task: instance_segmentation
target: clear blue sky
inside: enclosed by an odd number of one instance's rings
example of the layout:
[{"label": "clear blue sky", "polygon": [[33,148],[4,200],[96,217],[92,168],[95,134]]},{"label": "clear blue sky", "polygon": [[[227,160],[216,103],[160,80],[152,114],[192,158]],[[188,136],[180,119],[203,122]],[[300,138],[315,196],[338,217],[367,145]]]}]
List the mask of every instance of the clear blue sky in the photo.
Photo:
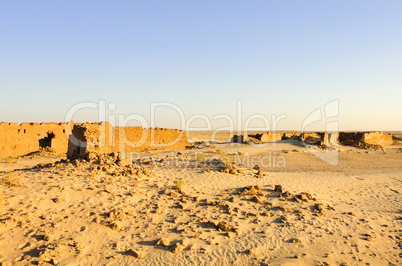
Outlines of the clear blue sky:
[{"label": "clear blue sky", "polygon": [[[308,114],[335,99],[339,99],[339,125],[341,130],[402,130],[402,1],[364,1],[0,1],[0,121],[16,122],[35,121],[63,121],[70,107],[82,101],[97,102],[102,99],[116,104],[117,108],[108,114],[139,114],[149,119],[151,103],[161,101],[173,103],[182,109],[187,118],[199,113],[211,118],[218,114],[226,114],[236,118],[237,99],[242,101],[244,122],[250,115],[261,114],[271,119],[271,114],[288,116],[277,125],[281,129],[300,129],[302,122]],[[178,115],[171,109],[162,106],[157,111],[157,125],[164,127],[178,127]],[[78,122],[98,120],[96,110],[86,109],[78,112],[73,119]],[[212,127],[228,125],[223,121],[215,120]],[[318,129],[325,125],[324,121],[314,124],[311,129]]]}]

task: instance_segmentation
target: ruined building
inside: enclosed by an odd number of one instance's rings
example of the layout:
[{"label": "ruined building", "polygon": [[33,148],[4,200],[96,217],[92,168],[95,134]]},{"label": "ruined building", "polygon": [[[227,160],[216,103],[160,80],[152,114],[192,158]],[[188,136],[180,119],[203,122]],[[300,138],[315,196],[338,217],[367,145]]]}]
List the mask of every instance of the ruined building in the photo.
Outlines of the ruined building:
[{"label": "ruined building", "polygon": [[250,137],[252,137],[264,143],[267,142],[274,142],[282,140],[282,133],[272,132],[268,131],[270,132],[259,133],[261,134],[250,135]]},{"label": "ruined building", "polygon": [[47,148],[57,153],[68,153],[69,157],[79,156],[83,157],[89,151],[97,150],[101,152],[113,152],[128,153],[132,151],[142,151],[148,149],[183,149],[189,144],[185,135],[185,131],[170,129],[164,129],[158,128],[150,129],[146,129],[139,127],[114,127],[109,123],[105,122],[99,123],[91,123],[75,124],[74,122],[64,123],[21,123],[23,124],[1,122],[0,125],[0,158],[20,156],[38,151],[42,148]]},{"label": "ruined building", "polygon": [[185,131],[173,129],[153,128],[149,129],[140,127],[114,127],[109,123],[103,122],[98,124],[93,124],[87,123],[79,125],[75,125],[69,139],[68,153],[67,154],[69,158],[80,157],[86,157],[89,153],[94,152],[108,153],[115,152],[124,155],[134,151],[140,151],[158,149],[183,149],[190,144],[186,137]]},{"label": "ruined building", "polygon": [[0,158],[4,158],[10,156],[20,156],[35,152],[42,148],[49,148],[53,151],[61,153],[67,152],[68,144],[68,135],[70,135],[74,124],[73,122],[65,123],[21,123],[23,124],[1,122],[0,125]]},{"label": "ruined building", "polygon": [[392,145],[393,141],[392,134],[385,134],[382,132],[340,132],[339,135],[339,140],[341,144],[345,145],[349,145],[360,146],[361,144],[376,145],[383,146],[388,145]]},{"label": "ruined building", "polygon": [[[0,125],[0,158],[21,156],[38,151],[42,148],[46,148],[57,153],[67,153],[69,158],[80,157],[84,157],[89,153],[93,151],[98,151],[104,153],[117,152],[121,154],[127,154],[134,151],[140,151],[156,149],[183,149],[189,145],[185,131],[172,129],[153,128],[147,129],[140,127],[115,127],[106,122],[98,123],[88,123],[78,124],[73,122],[63,123],[21,123],[23,124],[1,122]],[[301,140],[312,138],[318,136],[317,139],[322,146],[337,144],[339,139],[340,144],[357,146],[362,147],[369,145],[385,146],[393,144],[392,135],[381,132],[341,132],[337,133],[313,132],[303,132],[300,137]],[[268,132],[249,136],[237,135],[233,135],[232,142],[239,143],[247,143],[252,140],[256,143],[276,142],[282,139],[282,135],[278,133]]]}]

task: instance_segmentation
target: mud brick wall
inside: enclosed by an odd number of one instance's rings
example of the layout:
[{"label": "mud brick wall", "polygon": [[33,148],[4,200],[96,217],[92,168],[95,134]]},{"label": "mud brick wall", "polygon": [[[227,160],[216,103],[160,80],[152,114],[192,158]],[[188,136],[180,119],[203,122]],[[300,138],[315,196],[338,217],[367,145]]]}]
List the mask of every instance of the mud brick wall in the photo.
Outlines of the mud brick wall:
[{"label": "mud brick wall", "polygon": [[282,135],[281,133],[265,132],[261,134],[249,135],[261,141],[262,142],[274,142],[282,140]]},{"label": "mud brick wall", "polygon": [[366,144],[383,146],[386,145],[392,145],[393,143],[392,135],[390,134],[385,134],[382,132],[340,132],[339,135],[339,140],[342,144],[347,145],[359,145],[362,143],[366,143]]},{"label": "mud brick wall", "polygon": [[393,139],[391,134],[385,134],[382,132],[367,132],[369,133],[365,133],[363,137],[364,142],[368,144],[384,146],[385,145],[392,145],[393,143]]},{"label": "mud brick wall", "polygon": [[160,128],[148,129],[140,127],[114,127],[108,123],[104,122],[99,124],[95,123],[89,124],[75,125],[73,129],[69,144],[68,153],[68,158],[81,157],[86,157],[86,155],[92,152],[97,152],[106,153],[117,152],[121,154],[128,154],[134,151],[138,151],[162,149],[171,149],[175,150],[179,149],[183,149],[190,144],[189,143],[185,135],[185,131],[173,129],[164,129]]},{"label": "mud brick wall", "polygon": [[40,146],[47,147],[58,153],[66,153],[68,148],[68,137],[71,133],[73,122],[67,123],[21,123],[23,124],[1,122],[0,125],[0,158],[3,158],[11,156],[20,156],[39,151]]},{"label": "mud brick wall", "polygon": [[145,129],[141,127],[115,127],[115,138],[118,139],[119,147],[119,152],[123,151],[127,153],[134,151],[139,151],[157,149],[183,149],[190,144],[189,143],[186,137],[185,131],[173,129],[153,128],[155,129]]}]

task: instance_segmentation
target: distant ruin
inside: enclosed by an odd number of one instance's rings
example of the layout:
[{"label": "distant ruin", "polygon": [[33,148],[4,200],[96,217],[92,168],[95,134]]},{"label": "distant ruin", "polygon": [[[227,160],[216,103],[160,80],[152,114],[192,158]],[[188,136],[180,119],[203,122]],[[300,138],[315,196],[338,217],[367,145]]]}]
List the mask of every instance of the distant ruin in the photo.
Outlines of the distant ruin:
[{"label": "distant ruin", "polygon": [[231,140],[232,143],[240,143],[238,144],[244,143],[247,139],[247,137],[245,137],[242,135],[234,135]]},{"label": "distant ruin", "polygon": [[[0,158],[23,156],[44,149],[58,153],[67,153],[69,158],[80,157],[85,157],[88,153],[96,150],[103,153],[117,152],[121,154],[127,154],[134,151],[140,151],[156,149],[185,149],[189,144],[184,131],[172,129],[132,127],[115,127],[108,122],[94,123],[76,123],[72,122],[64,123],[24,123],[20,124],[1,122],[0,127]],[[233,135],[231,143],[269,143],[291,138],[301,141],[326,147],[339,144],[360,147],[380,146],[393,145],[392,135],[381,132],[339,132],[334,133],[324,132],[265,132],[248,135]]]},{"label": "distant ruin", "polygon": [[346,145],[361,146],[365,144],[370,145],[376,145],[381,146],[392,145],[393,141],[392,134],[385,134],[382,132],[340,132],[339,135],[339,140],[341,144]]},{"label": "distant ruin", "polygon": [[393,145],[393,139],[392,134],[385,134],[382,132],[287,132],[283,133],[265,132],[261,133],[246,135],[233,135],[231,142],[234,143],[252,143],[256,144],[263,143],[267,143],[294,138],[296,140],[312,144],[319,145],[323,147],[328,147],[341,144],[344,145],[360,147],[379,146]]},{"label": "distant ruin", "polygon": [[285,132],[284,134],[283,132],[282,139],[283,140],[285,140],[293,138],[298,138],[300,135],[300,133],[296,132]]},{"label": "distant ruin", "polygon": [[272,132],[268,131],[270,132],[266,132],[258,134],[250,135],[250,137],[252,137],[262,142],[274,142],[282,140],[282,134],[280,133]]},{"label": "distant ruin", "polygon": [[321,139],[320,140],[320,146],[325,147],[327,147],[335,145],[339,145],[339,133],[337,132],[320,132]]},{"label": "distant ruin", "polygon": [[238,135],[234,135],[231,140],[231,142],[236,143],[253,143],[257,144],[262,143],[267,143],[274,142],[282,140],[282,135],[281,133],[271,132],[265,132],[261,133],[252,134]]}]

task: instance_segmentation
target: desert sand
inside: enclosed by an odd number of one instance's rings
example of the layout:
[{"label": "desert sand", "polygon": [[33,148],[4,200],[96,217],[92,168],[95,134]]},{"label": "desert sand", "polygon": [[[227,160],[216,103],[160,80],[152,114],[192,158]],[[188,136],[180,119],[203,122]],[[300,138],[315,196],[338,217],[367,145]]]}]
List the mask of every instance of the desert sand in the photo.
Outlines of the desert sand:
[{"label": "desert sand", "polygon": [[[315,157],[304,147],[292,141],[282,141],[263,146],[253,145],[227,144],[223,136],[220,143],[209,144],[209,135],[205,133],[192,133],[192,141],[204,141],[196,148],[177,151],[153,150],[135,153],[130,160],[119,158],[116,154],[106,155],[98,154],[90,161],[82,159],[67,160],[65,154],[43,151],[26,156],[4,160],[0,164],[0,262],[4,265],[56,264],[63,265],[123,265],[127,264],[150,265],[402,265],[402,145],[395,145],[372,150],[339,145],[339,165],[332,166]],[[260,158],[272,158],[269,165],[258,164]]]}]

